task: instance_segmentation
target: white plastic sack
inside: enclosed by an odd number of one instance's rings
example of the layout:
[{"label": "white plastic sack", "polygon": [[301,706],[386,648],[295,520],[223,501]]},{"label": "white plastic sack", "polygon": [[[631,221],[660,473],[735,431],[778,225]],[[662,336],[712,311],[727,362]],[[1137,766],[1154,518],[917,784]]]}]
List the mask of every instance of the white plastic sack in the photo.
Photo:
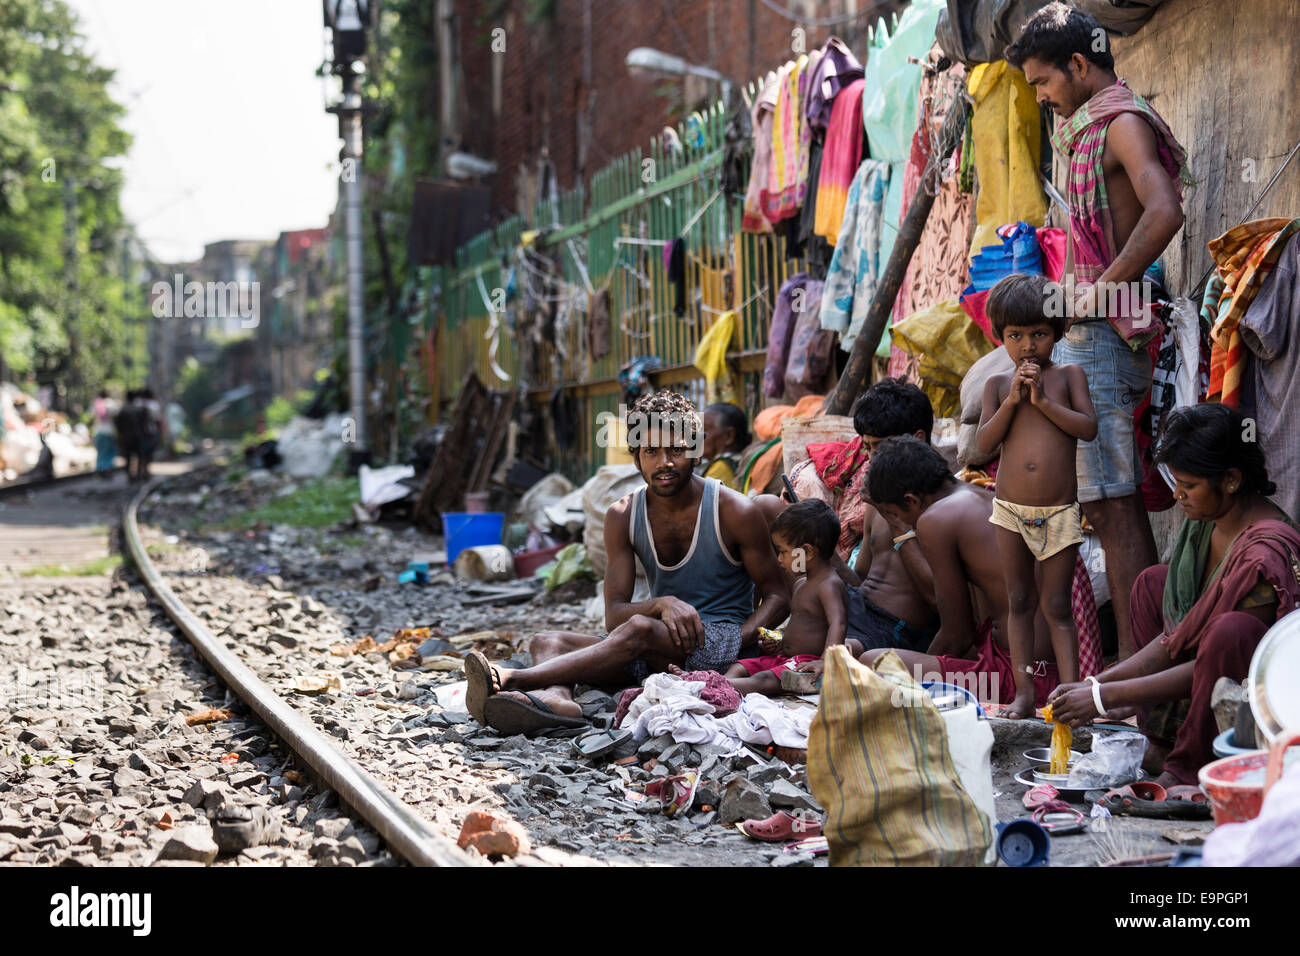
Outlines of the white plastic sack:
[{"label": "white plastic sack", "polygon": [[[980,719],[976,705],[967,702],[966,706],[940,712],[945,724],[949,752],[962,784],[978,809],[986,815],[991,825],[997,818],[991,772],[991,751],[994,740],[993,732],[988,722]],[[985,864],[993,864],[997,856],[995,840],[991,840],[985,854]]]},{"label": "white plastic sack", "polygon": [[376,509],[387,503],[400,500],[412,494],[413,488],[400,483],[401,479],[413,478],[416,470],[410,465],[396,465],[378,469],[372,469],[362,463],[359,469],[360,498],[363,505],[369,509]]},{"label": "white plastic sack", "polygon": [[336,458],[343,452],[344,446],[343,436],[346,417],[340,414],[333,414],[319,421],[300,416],[295,418],[282,430],[277,442],[277,449],[282,457],[282,469],[293,478],[310,478],[321,477],[329,473]]},{"label": "white plastic sack", "polygon": [[[603,579],[607,564],[603,538],[605,515],[610,506],[645,483],[635,464],[604,465],[582,488],[582,500],[585,517],[584,541],[587,551],[588,559],[597,575]],[[638,567],[638,576],[642,573]]]},{"label": "white plastic sack", "polygon": [[519,520],[543,532],[550,530],[551,524],[546,513],[547,508],[557,503],[574,490],[574,486],[570,480],[557,472],[547,475],[531,487],[523,496],[516,510]]}]

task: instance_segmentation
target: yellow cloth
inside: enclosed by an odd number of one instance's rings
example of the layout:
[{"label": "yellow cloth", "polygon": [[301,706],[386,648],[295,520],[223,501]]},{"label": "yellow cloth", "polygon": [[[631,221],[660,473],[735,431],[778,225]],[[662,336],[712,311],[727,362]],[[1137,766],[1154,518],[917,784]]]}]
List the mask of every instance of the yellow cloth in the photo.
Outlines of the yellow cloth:
[{"label": "yellow cloth", "polygon": [[737,489],[737,481],[735,472],[730,463],[722,458],[718,458],[708,466],[704,475],[705,478],[716,478],[729,488]]},{"label": "yellow cloth", "polygon": [[950,754],[946,724],[927,691],[916,682],[893,650],[881,656],[873,669],[858,663],[842,645],[826,650],[820,705],[810,727],[806,773],[813,794],[827,812],[823,831],[828,840],[831,866],[868,865],[980,866],[993,839],[990,822],[965,787]]},{"label": "yellow cloth", "polygon": [[733,310],[721,314],[701,339],[696,350],[693,364],[706,378],[706,396],[708,404],[721,403],[739,404],[738,397],[741,393],[726,359],[737,325],[737,315]]},{"label": "yellow cloth", "polygon": [[976,66],[969,75],[968,90],[975,104],[971,126],[979,190],[976,208],[976,228],[971,246],[972,257],[984,246],[1002,244],[995,230],[1005,224],[1024,221],[1036,227],[1044,225],[1047,209],[1047,200],[1040,183],[1038,171],[1041,157],[1040,112],[1034,94],[1021,72],[1002,60]]},{"label": "yellow cloth", "polygon": [[892,343],[906,353],[918,356],[918,372],[921,378],[920,387],[931,401],[936,417],[956,417],[960,407],[960,385],[966,373],[976,361],[996,348],[961,307],[955,298],[908,316],[891,328]]},{"label": "yellow cloth", "polygon": [[1046,560],[1067,547],[1082,543],[1084,537],[1081,527],[1081,509],[1077,501],[1067,505],[1031,506],[1008,502],[995,497],[993,501],[993,512],[988,521],[997,526],[1020,534],[1026,545],[1038,561]]},{"label": "yellow cloth", "polygon": [[1069,725],[1055,720],[1052,707],[1048,705],[1042,709],[1043,719],[1053,726],[1053,731],[1049,755],[1050,759],[1049,772],[1053,774],[1065,774],[1069,772],[1069,760],[1072,741],[1072,730]]}]

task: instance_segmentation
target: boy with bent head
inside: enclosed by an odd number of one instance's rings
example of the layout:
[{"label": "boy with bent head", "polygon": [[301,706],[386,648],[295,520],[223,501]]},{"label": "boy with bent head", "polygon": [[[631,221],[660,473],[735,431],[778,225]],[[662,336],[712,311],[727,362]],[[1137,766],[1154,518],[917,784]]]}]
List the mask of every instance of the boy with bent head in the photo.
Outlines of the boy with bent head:
[{"label": "boy with bent head", "polygon": [[[1083,370],[1075,364],[1052,364],[1052,350],[1066,329],[1063,302],[1049,303],[1049,296],[1060,294],[1060,287],[1040,276],[1014,274],[999,281],[991,291],[986,305],[994,330],[1016,365],[1013,372],[993,376],[986,382],[977,445],[981,454],[992,454],[1002,445],[991,523],[997,526],[998,549],[1003,562],[1009,607],[1008,636],[1016,693],[1011,705],[1000,714],[1011,719],[1033,715],[1035,692],[1032,664],[1035,611],[1040,609],[1050,629],[1050,639],[1062,679],[1069,684],[1078,679],[1078,640],[1072,614],[1071,595],[1077,549],[1083,539],[1074,463],[1077,441],[1096,438],[1097,423]],[[1035,560],[1041,565],[1041,593],[1035,581]]]},{"label": "boy with bent head", "polygon": [[[982,700],[997,703],[1012,699],[1017,692],[1006,640],[1007,586],[998,552],[989,546],[988,525],[993,512],[993,495],[989,490],[955,479],[940,453],[914,437],[891,438],[876,449],[867,478],[870,495],[879,511],[915,530],[916,541],[932,571],[941,624],[927,655],[900,649],[899,656],[910,670],[940,674],[942,680],[977,691]],[[1046,633],[1036,637],[1033,649],[1036,702],[1041,705],[1058,682],[1050,641]],[[868,650],[859,659],[871,666],[886,649]]]}]

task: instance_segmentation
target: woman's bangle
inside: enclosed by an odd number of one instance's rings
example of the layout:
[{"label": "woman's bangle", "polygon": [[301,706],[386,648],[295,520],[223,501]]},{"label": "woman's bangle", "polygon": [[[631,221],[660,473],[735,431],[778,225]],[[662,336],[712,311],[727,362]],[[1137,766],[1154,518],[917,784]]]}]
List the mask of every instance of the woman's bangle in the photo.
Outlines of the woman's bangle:
[{"label": "woman's bangle", "polygon": [[1094,676],[1091,675],[1084,679],[1092,683],[1092,696],[1098,715],[1104,717],[1106,712],[1101,699],[1100,684],[1099,680]]}]

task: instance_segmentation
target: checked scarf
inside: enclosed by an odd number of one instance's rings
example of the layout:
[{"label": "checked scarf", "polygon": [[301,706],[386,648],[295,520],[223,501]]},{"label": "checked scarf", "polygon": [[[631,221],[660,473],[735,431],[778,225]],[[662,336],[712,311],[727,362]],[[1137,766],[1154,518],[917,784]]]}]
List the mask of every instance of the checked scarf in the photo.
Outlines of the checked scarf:
[{"label": "checked scarf", "polygon": [[[1075,279],[1081,285],[1094,284],[1118,253],[1103,166],[1103,158],[1109,122],[1123,113],[1134,113],[1146,119],[1155,132],[1160,163],[1173,180],[1180,200],[1182,196],[1181,185],[1191,185],[1185,153],[1165,123],[1143,98],[1132,91],[1122,79],[1093,96],[1069,117],[1060,122],[1052,137],[1053,146],[1059,152],[1070,157],[1068,180],[1068,200],[1075,253]],[[1143,345],[1159,331],[1158,324],[1139,313],[1107,317],[1120,335],[1134,350]]]}]

